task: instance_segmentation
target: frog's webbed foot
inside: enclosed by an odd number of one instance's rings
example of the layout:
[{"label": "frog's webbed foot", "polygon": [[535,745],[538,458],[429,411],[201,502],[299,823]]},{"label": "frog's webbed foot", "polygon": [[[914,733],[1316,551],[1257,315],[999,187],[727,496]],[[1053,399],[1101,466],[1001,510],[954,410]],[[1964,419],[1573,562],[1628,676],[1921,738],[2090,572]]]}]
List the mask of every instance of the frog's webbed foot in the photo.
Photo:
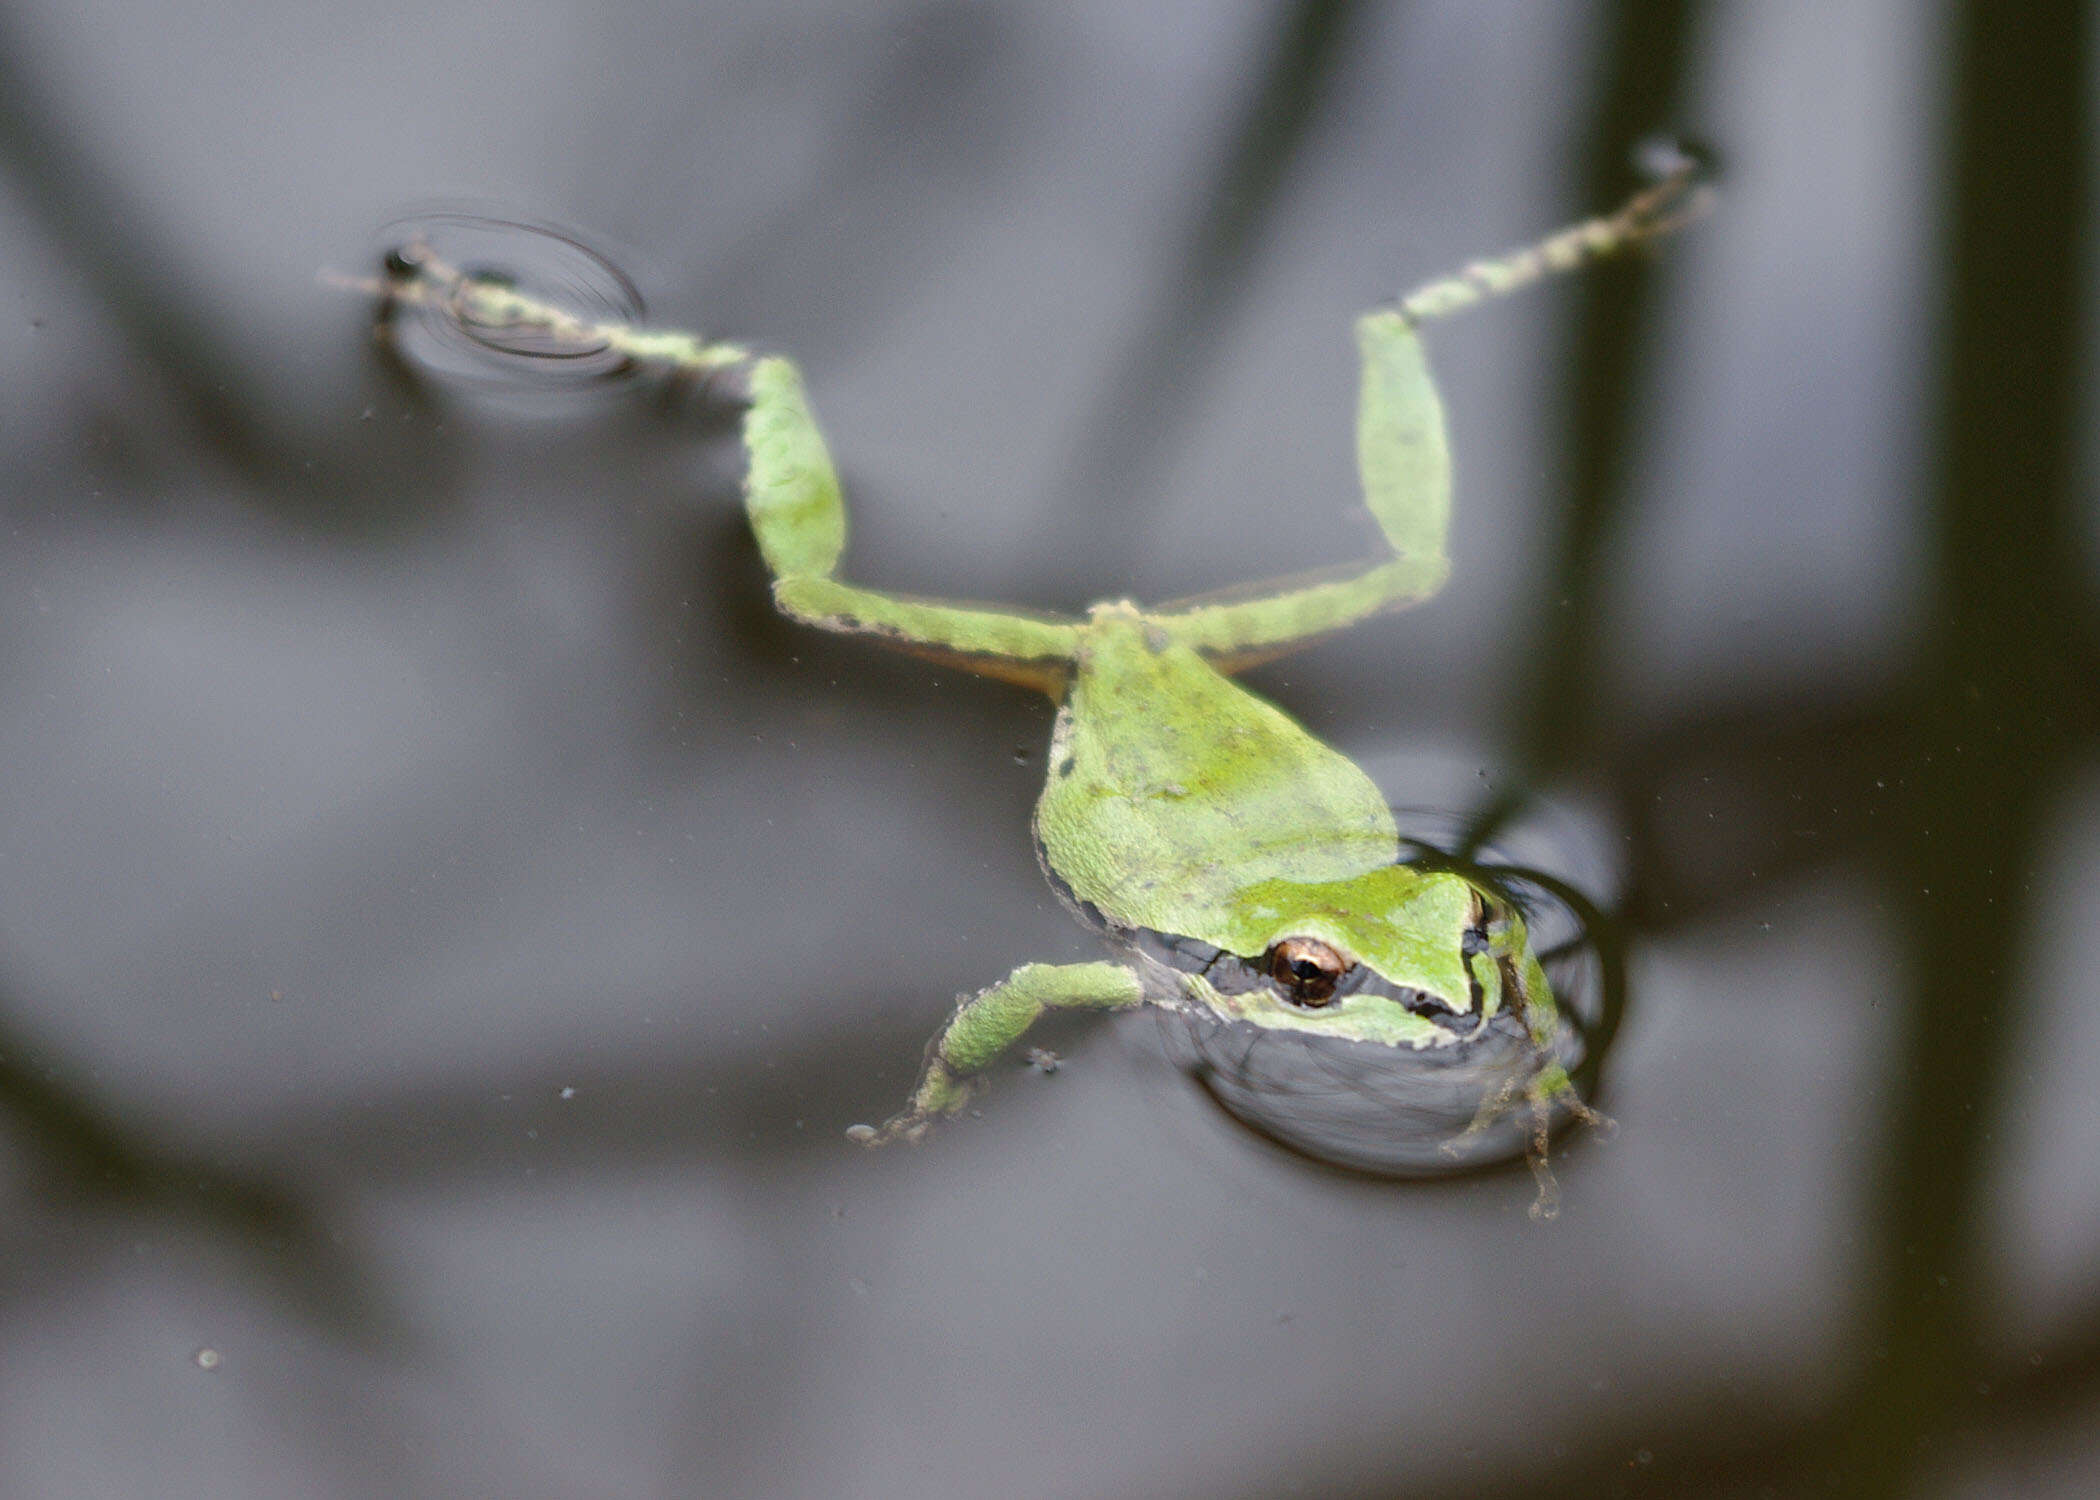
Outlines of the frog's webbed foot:
[{"label": "frog's webbed foot", "polygon": [[918,1144],[932,1126],[932,1118],[908,1110],[891,1117],[880,1126],[859,1123],[849,1126],[844,1132],[848,1140],[871,1149],[901,1141],[907,1144]]},{"label": "frog's webbed foot", "polygon": [[975,1081],[957,1076],[939,1054],[937,1041],[928,1057],[910,1104],[878,1127],[855,1123],[844,1132],[849,1140],[871,1148],[899,1142],[915,1145],[922,1141],[938,1121],[960,1111],[975,1091]]},{"label": "frog's webbed foot", "polygon": [[1483,1098],[1472,1120],[1460,1134],[1443,1143],[1442,1152],[1455,1158],[1463,1156],[1470,1143],[1513,1110],[1522,1107],[1528,1114],[1528,1129],[1525,1140],[1525,1161],[1534,1179],[1536,1195],[1528,1211],[1532,1219],[1548,1220],[1558,1216],[1561,1195],[1550,1165],[1551,1138],[1558,1116],[1563,1114],[1607,1138],[1616,1130],[1616,1123],[1581,1099],[1563,1067],[1549,1063],[1526,1079],[1506,1078]]},{"label": "frog's webbed foot", "polygon": [[1535,1220],[1549,1220],[1558,1216],[1560,1204],[1559,1187],[1550,1167],[1549,1148],[1556,1110],[1565,1111],[1575,1121],[1590,1128],[1602,1140],[1616,1132],[1616,1122],[1591,1107],[1575,1093],[1572,1083],[1557,1068],[1551,1071],[1559,1076],[1558,1086],[1549,1086],[1541,1074],[1526,1090],[1531,1127],[1526,1146],[1526,1161],[1535,1181],[1536,1195],[1527,1213]]},{"label": "frog's webbed foot", "polygon": [[873,1148],[900,1142],[911,1145],[920,1143],[932,1127],[937,1117],[906,1110],[892,1117],[878,1127],[862,1123],[849,1126],[845,1132],[848,1139],[862,1146]]}]

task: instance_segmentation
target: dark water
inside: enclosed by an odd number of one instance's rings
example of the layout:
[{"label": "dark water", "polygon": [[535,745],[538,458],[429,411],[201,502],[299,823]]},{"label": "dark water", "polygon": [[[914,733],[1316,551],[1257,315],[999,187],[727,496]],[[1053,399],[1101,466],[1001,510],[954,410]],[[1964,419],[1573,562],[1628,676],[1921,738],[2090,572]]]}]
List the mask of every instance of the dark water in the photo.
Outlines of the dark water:
[{"label": "dark water", "polygon": [[[308,13],[28,2],[0,30],[0,1494],[30,1496],[2087,1495],[2100,1485],[2100,981],[2090,200],[2091,22],[2075,7],[1377,5],[403,8]],[[1024,962],[1092,956],[1041,883],[1024,832],[1051,707],[1020,692],[798,632],[769,613],[719,423],[629,392],[420,389],[373,358],[365,309],[314,275],[366,268],[377,226],[436,202],[584,226],[668,320],[766,340],[803,361],[854,498],[856,575],[896,587],[1068,607],[1102,595],[1168,596],[1351,552],[1348,318],[1413,281],[1618,199],[1632,142],[1661,127],[1702,137],[1724,163],[1720,210],[1658,259],[1466,317],[1434,335],[1460,465],[1452,587],[1255,679],[1413,805],[1572,809],[1600,829],[1633,981],[1603,1100],[1621,1129],[1561,1159],[1562,1216],[1537,1225],[1522,1170],[1398,1188],[1316,1170],[1249,1137],[1178,1073],[1150,1017],[1068,1029],[1057,1073],[1003,1072],[979,1112],[918,1150],[863,1154],[839,1132],[893,1107],[949,999]]]}]

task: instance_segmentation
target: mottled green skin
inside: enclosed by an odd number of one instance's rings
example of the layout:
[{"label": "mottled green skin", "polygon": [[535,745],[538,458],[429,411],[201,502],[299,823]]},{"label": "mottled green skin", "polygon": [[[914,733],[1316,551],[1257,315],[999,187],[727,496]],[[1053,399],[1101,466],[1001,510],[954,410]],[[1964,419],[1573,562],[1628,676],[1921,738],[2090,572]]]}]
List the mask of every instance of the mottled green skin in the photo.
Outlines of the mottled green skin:
[{"label": "mottled green skin", "polygon": [[[1479,907],[1475,889],[1460,877],[1401,867],[1398,833],[1383,795],[1360,769],[1270,704],[1244,690],[1127,604],[1099,606],[1085,628],[1052,744],[1049,778],[1036,810],[1036,832],[1046,868],[1072,899],[1100,914],[1112,931],[1148,931],[1192,939],[1252,960],[1289,936],[1318,938],[1392,982],[1438,995],[1455,1012],[1471,1010],[1471,977],[1459,946]],[[1242,1020],[1364,1039],[1429,1046],[1447,1033],[1391,1000],[1370,994],[1323,1009],[1238,1005],[1184,983],[1184,992]]]}]

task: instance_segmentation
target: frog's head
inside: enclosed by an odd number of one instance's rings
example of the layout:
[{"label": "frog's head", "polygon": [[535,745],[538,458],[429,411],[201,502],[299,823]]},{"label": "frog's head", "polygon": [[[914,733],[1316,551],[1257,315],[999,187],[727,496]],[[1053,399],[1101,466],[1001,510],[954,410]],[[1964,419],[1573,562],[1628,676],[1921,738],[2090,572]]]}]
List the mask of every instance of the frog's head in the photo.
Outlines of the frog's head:
[{"label": "frog's head", "polygon": [[1420,1048],[1462,1041],[1521,994],[1551,1005],[1521,917],[1508,902],[1458,873],[1392,865],[1337,881],[1314,883],[1268,880],[1242,890],[1201,939],[1218,950],[1185,985],[1187,992],[1224,1019],[1342,1039]]}]

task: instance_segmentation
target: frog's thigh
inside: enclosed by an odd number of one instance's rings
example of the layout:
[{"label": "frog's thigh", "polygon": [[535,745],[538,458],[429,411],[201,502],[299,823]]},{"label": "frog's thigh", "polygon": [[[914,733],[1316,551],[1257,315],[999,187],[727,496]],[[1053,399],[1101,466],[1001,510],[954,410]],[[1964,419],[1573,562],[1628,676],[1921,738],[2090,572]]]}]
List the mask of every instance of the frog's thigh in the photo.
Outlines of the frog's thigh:
[{"label": "frog's thigh", "polygon": [[745,496],[746,512],[767,565],[775,577],[775,600],[789,616],[829,630],[873,636],[907,648],[928,648],[969,666],[978,662],[1063,664],[1077,647],[1077,622],[1021,611],[919,598],[861,587],[834,577],[845,546],[847,523],[843,494],[826,445],[809,406],[798,369],[784,357],[768,356],[753,363],[750,378],[751,401],[742,426],[748,461]]}]

